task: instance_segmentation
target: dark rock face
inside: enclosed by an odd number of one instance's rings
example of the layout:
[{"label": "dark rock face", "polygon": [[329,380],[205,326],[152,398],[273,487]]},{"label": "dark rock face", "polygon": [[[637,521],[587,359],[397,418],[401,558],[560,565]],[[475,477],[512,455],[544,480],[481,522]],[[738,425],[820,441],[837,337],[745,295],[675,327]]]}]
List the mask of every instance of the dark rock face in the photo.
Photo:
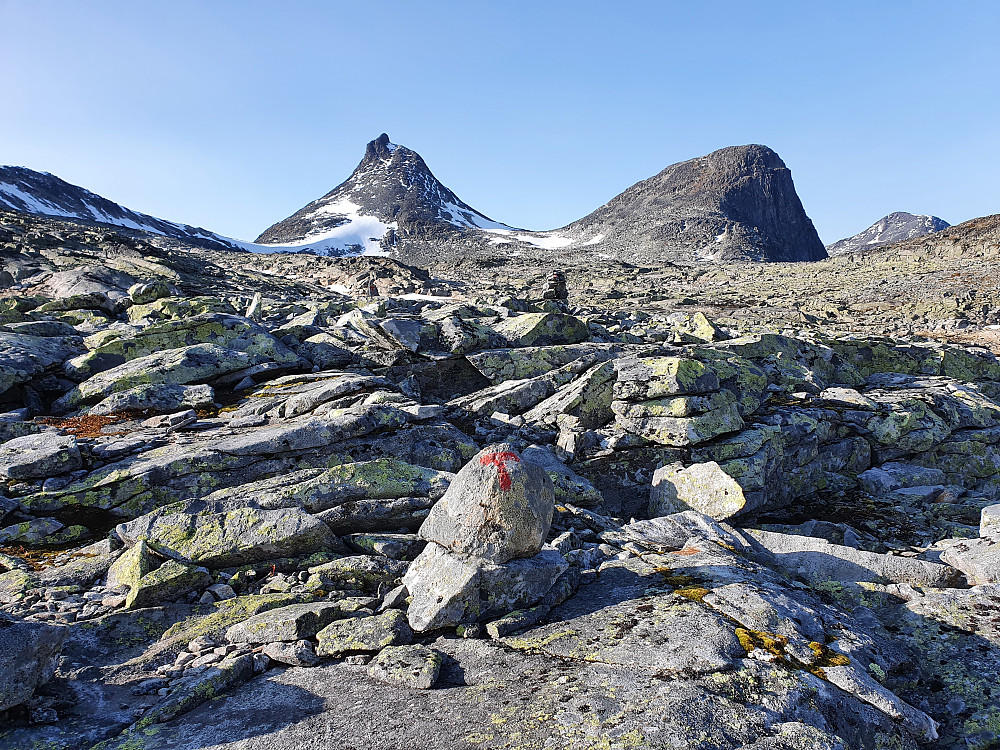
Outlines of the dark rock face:
[{"label": "dark rock face", "polygon": [[790,171],[776,153],[763,145],[727,147],[704,156],[667,167],[655,176],[638,183],[587,216],[556,232],[583,244],[593,244],[623,260],[637,262],[664,260],[736,260],[805,261],[826,258],[826,252],[796,193]]},{"label": "dark rock face", "polygon": [[233,249],[233,244],[226,239],[204,229],[168,221],[131,210],[78,186],[68,183],[54,175],[14,166],[0,166],[0,209],[8,209],[33,214],[114,225],[179,239],[198,246],[220,249]]},{"label": "dark rock face", "polygon": [[894,212],[881,219],[864,231],[851,237],[844,238],[826,247],[830,256],[839,255],[911,239],[941,231],[952,225],[935,216],[925,215],[915,215],[905,212]]},{"label": "dark rock face", "polygon": [[313,252],[330,255],[354,255],[364,252],[371,254],[392,250],[402,241],[409,239],[440,240],[454,239],[457,231],[465,229],[506,228],[467,205],[433,175],[420,155],[408,148],[390,143],[388,135],[384,133],[367,145],[364,157],[350,177],[327,194],[264,231],[255,242],[263,244],[307,244]]}]

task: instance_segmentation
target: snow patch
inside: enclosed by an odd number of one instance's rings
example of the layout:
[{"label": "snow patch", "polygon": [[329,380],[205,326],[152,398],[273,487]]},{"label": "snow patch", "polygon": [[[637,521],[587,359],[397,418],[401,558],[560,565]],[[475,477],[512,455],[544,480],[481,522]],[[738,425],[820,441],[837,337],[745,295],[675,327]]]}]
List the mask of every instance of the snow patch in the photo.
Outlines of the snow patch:
[{"label": "snow patch", "polygon": [[442,211],[448,215],[450,223],[460,227],[490,230],[513,230],[509,226],[489,219],[468,207],[464,208],[450,201],[444,201]]},{"label": "snow patch", "polygon": [[573,239],[554,234],[548,234],[541,236],[533,236],[525,234],[518,234],[508,228],[506,229],[485,229],[489,233],[502,235],[508,241],[515,240],[541,248],[546,249],[556,249],[568,246],[574,243]]},{"label": "snow patch", "polygon": [[[10,204],[17,210],[25,210],[29,212],[55,216],[74,217],[79,218],[74,213],[66,211],[29,193],[25,193],[15,185],[8,183],[0,183],[0,198],[12,198],[16,201]],[[18,209],[18,202],[24,205],[24,209]]]},{"label": "snow patch", "polygon": [[344,198],[332,203],[319,207],[307,217],[326,215],[343,217],[344,221],[331,229],[311,233],[297,241],[281,244],[260,244],[231,240],[236,245],[252,252],[265,253],[288,252],[311,252],[319,254],[382,256],[390,255],[379,244],[388,231],[397,229],[397,222],[387,223],[373,216],[362,214],[360,206]]}]

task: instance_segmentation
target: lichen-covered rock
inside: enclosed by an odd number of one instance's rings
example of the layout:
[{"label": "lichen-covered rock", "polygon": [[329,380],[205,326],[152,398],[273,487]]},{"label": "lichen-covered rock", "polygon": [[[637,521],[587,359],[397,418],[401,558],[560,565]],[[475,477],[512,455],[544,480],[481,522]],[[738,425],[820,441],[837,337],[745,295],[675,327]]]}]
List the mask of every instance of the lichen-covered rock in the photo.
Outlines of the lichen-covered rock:
[{"label": "lichen-covered rock", "polygon": [[373,679],[389,684],[415,689],[425,690],[433,687],[440,673],[442,662],[442,656],[440,652],[422,645],[388,646],[381,650],[378,655],[368,666],[367,672]]},{"label": "lichen-covered rock", "polygon": [[25,521],[0,529],[0,544],[13,544],[33,546],[50,538],[64,528],[63,524],[54,518],[41,518]]},{"label": "lichen-covered rock", "polygon": [[228,510],[175,504],[116,527],[116,534],[131,545],[142,539],[160,554],[211,568],[229,567],[276,558],[309,554],[335,543],[332,533],[323,522],[298,508],[284,508],[268,510],[252,507],[244,507]]},{"label": "lichen-covered rock", "polygon": [[391,587],[404,573],[407,567],[407,563],[379,555],[350,555],[308,569],[310,586],[320,589],[359,589],[376,593],[381,589]]},{"label": "lichen-covered rock", "polygon": [[722,435],[738,432],[743,429],[744,425],[735,397],[728,391],[721,391],[713,395],[697,401],[687,397],[639,402],[635,403],[615,401],[611,405],[619,425],[627,431],[648,440],[665,445],[678,447],[702,443]]},{"label": "lichen-covered rock", "polygon": [[140,385],[165,383],[186,384],[209,381],[222,375],[238,371],[267,360],[267,358],[252,355],[246,352],[229,349],[213,344],[195,344],[190,346],[162,351],[137,358],[93,375],[63,397],[59,402],[64,408],[83,403],[95,403],[114,393],[125,391]]},{"label": "lichen-covered rock", "polygon": [[126,599],[125,607],[129,609],[137,609],[156,605],[168,601],[174,600],[190,592],[211,585],[212,579],[205,568],[181,563],[175,560],[167,560],[158,568],[142,576],[131,589]]},{"label": "lichen-covered rock", "polygon": [[12,479],[30,479],[54,476],[79,469],[82,465],[82,459],[75,436],[61,434],[50,431],[14,438],[0,445],[0,476]]},{"label": "lichen-covered rock", "polygon": [[372,653],[381,651],[384,647],[410,644],[413,634],[404,613],[398,610],[390,609],[378,615],[335,621],[318,632],[316,653],[321,656],[338,656],[352,652],[363,652]]},{"label": "lichen-covered rock", "polygon": [[128,290],[128,294],[134,304],[147,304],[162,298],[171,296],[172,291],[168,283],[161,279],[144,282],[140,282],[131,286]]},{"label": "lichen-covered rock", "polygon": [[420,530],[421,536],[457,553],[470,554],[499,563],[519,557],[533,556],[540,550],[551,524],[554,507],[554,491],[551,479],[543,469],[522,459],[512,445],[504,443],[486,447],[458,472],[445,494],[434,506]]},{"label": "lichen-covered rock", "polygon": [[107,294],[101,291],[91,291],[57,298],[38,307],[36,311],[40,313],[81,310],[92,310],[112,314],[116,313],[116,305]]},{"label": "lichen-covered rock", "polygon": [[614,417],[611,407],[616,371],[614,361],[608,361],[593,366],[568,385],[563,386],[552,395],[539,403],[523,415],[526,421],[543,423],[549,425],[557,425],[560,415],[572,416],[578,420],[577,425],[580,429],[591,429],[608,423]]},{"label": "lichen-covered rock", "polygon": [[312,637],[332,622],[352,616],[358,607],[347,602],[315,602],[317,603],[295,604],[271,610],[251,617],[231,627],[226,631],[225,638],[228,643],[253,643],[292,642]]},{"label": "lichen-covered rock", "polygon": [[139,385],[119,393],[114,393],[88,409],[86,413],[94,415],[105,415],[125,413],[168,413],[184,409],[196,409],[209,408],[214,405],[214,391],[209,385],[181,385],[173,383]]},{"label": "lichen-covered rock", "polygon": [[599,354],[610,359],[622,348],[617,345],[592,343],[529,347],[514,349],[507,348],[482,351],[467,355],[466,359],[494,385],[508,380],[529,379],[553,371],[585,356]]},{"label": "lichen-covered rock", "polygon": [[26,592],[39,586],[40,582],[38,575],[24,569],[12,569],[0,574],[0,603],[8,604],[21,599]]},{"label": "lichen-covered rock", "polygon": [[153,570],[155,565],[148,546],[145,540],[139,540],[138,542],[121,554],[108,570],[106,585],[113,590],[122,587],[136,588],[141,578]]},{"label": "lichen-covered rock", "polygon": [[0,614],[0,711],[22,704],[30,698],[36,688],[52,677],[61,648],[69,630],[64,627],[12,619],[7,614]]},{"label": "lichen-covered rock", "polygon": [[590,336],[589,328],[584,322],[570,315],[550,312],[546,313],[528,313],[509,317],[492,326],[493,330],[507,341],[511,347],[541,346],[564,344],[576,344],[587,340]]},{"label": "lichen-covered rock", "polygon": [[620,400],[635,400],[652,399],[667,396],[698,394],[708,394],[718,390],[720,386],[718,374],[705,363],[692,358],[670,357],[655,357],[657,358],[618,359],[615,364],[617,376],[613,389],[614,398]]},{"label": "lichen-covered rock", "polygon": [[715,462],[693,464],[686,468],[680,463],[671,464],[657,469],[653,476],[653,487],[650,495],[649,512],[651,517],[664,516],[688,510],[694,510],[719,520],[724,520],[740,513],[746,505],[746,499],[739,484]]}]

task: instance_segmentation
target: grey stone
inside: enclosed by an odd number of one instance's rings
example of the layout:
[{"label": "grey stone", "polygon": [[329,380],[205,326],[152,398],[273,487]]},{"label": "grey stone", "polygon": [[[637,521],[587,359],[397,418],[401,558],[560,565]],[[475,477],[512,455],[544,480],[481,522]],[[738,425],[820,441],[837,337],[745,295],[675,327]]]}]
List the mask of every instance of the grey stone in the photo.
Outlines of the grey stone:
[{"label": "grey stone", "polygon": [[171,413],[183,408],[196,409],[212,407],[214,403],[214,391],[209,385],[181,385],[174,383],[159,383],[161,384],[139,385],[119,393],[114,393],[88,409],[87,414],[104,415],[133,412],[148,413]]},{"label": "grey stone", "polygon": [[442,656],[439,651],[420,645],[387,646],[368,664],[367,673],[374,679],[387,684],[422,690],[430,689],[436,683],[441,670]]},{"label": "grey stone", "polygon": [[142,539],[160,554],[212,568],[236,566],[286,556],[308,554],[337,543],[332,533],[322,521],[298,508],[285,508],[268,510],[252,507],[238,507],[231,510],[215,509],[210,505],[194,503],[171,505],[116,527],[117,536],[131,545]]},{"label": "grey stone", "polygon": [[554,509],[554,491],[551,479],[543,469],[522,459],[511,444],[489,445],[460,470],[444,495],[434,506],[420,530],[421,537],[458,553],[470,554],[499,563],[519,557],[530,557],[538,552],[549,530]]},{"label": "grey stone", "polygon": [[13,619],[5,614],[0,614],[0,711],[22,704],[30,698],[36,687],[46,682],[52,677],[60,651],[69,631],[64,627]]},{"label": "grey stone", "polygon": [[683,464],[677,463],[658,468],[654,473],[652,490],[650,494],[649,513],[652,517],[663,516],[688,510],[694,510],[719,520],[724,520],[740,513],[746,506],[746,498],[740,485],[722,469],[717,462],[695,463],[685,468]]},{"label": "grey stone", "polygon": [[406,615],[400,611],[392,609],[377,615],[333,622],[317,633],[318,646],[315,652],[321,656],[340,656],[352,652],[376,653],[388,646],[405,645],[412,641],[412,631],[406,620]]},{"label": "grey stone", "polygon": [[262,652],[273,662],[292,666],[307,667],[313,667],[319,664],[320,659],[316,654],[313,646],[309,641],[301,640],[293,643],[283,642],[268,643],[264,646]]},{"label": "grey stone", "polygon": [[940,554],[941,561],[963,572],[971,585],[1000,582],[1000,541],[988,536],[977,539],[960,540],[951,545]]},{"label": "grey stone", "polygon": [[0,445],[0,475],[13,479],[29,479],[49,477],[74,471],[82,466],[82,460],[75,436],[48,431],[12,439]]}]

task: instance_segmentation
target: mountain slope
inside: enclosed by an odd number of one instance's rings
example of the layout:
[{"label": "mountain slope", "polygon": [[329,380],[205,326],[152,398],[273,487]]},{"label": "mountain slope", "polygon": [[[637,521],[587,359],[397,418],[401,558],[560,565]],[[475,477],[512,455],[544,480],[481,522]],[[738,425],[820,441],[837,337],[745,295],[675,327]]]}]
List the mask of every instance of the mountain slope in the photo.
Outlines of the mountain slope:
[{"label": "mountain slope", "polygon": [[703,157],[674,165],[632,187],[582,219],[555,231],[529,232],[498,223],[472,208],[439,182],[416,151],[390,143],[384,134],[367,145],[365,156],[349,178],[326,195],[264,231],[250,249],[300,249],[327,255],[394,253],[408,262],[433,264],[471,256],[552,255],[564,256],[582,254],[642,263],[668,261],[731,260],[742,259],[783,261],[816,260],[827,254],[795,191],[788,168],[771,149],[755,145],[725,148]]},{"label": "mountain slope", "polygon": [[349,178],[322,197],[264,231],[255,242],[259,244],[297,248],[327,255],[384,254],[407,240],[454,240],[465,230],[495,229],[510,230],[507,226],[494,221],[462,201],[433,175],[422,158],[414,151],[390,142],[385,133],[367,144],[364,157]]},{"label": "mountain slope", "polygon": [[857,251],[863,258],[880,257],[886,255],[914,258],[930,258],[995,259],[1000,257],[1000,213],[976,218],[930,233],[888,244],[866,247]]},{"label": "mountain slope", "polygon": [[629,262],[719,260],[805,261],[826,258],[825,250],[796,193],[789,170],[774,151],[758,144],[724,148],[702,157],[671,165],[655,176],[637,183],[582,219],[551,233],[571,239],[574,244],[589,245]]},{"label": "mountain slope", "polygon": [[40,215],[107,224],[180,239],[193,244],[216,248],[232,249],[233,245],[228,239],[204,229],[168,221],[131,210],[81,187],[69,183],[54,175],[14,166],[0,166],[0,208]]},{"label": "mountain slope", "polygon": [[851,237],[845,238],[827,246],[828,254],[833,256],[910,239],[940,231],[952,225],[935,216],[925,215],[915,215],[905,212],[894,212],[881,219],[864,231]]}]

